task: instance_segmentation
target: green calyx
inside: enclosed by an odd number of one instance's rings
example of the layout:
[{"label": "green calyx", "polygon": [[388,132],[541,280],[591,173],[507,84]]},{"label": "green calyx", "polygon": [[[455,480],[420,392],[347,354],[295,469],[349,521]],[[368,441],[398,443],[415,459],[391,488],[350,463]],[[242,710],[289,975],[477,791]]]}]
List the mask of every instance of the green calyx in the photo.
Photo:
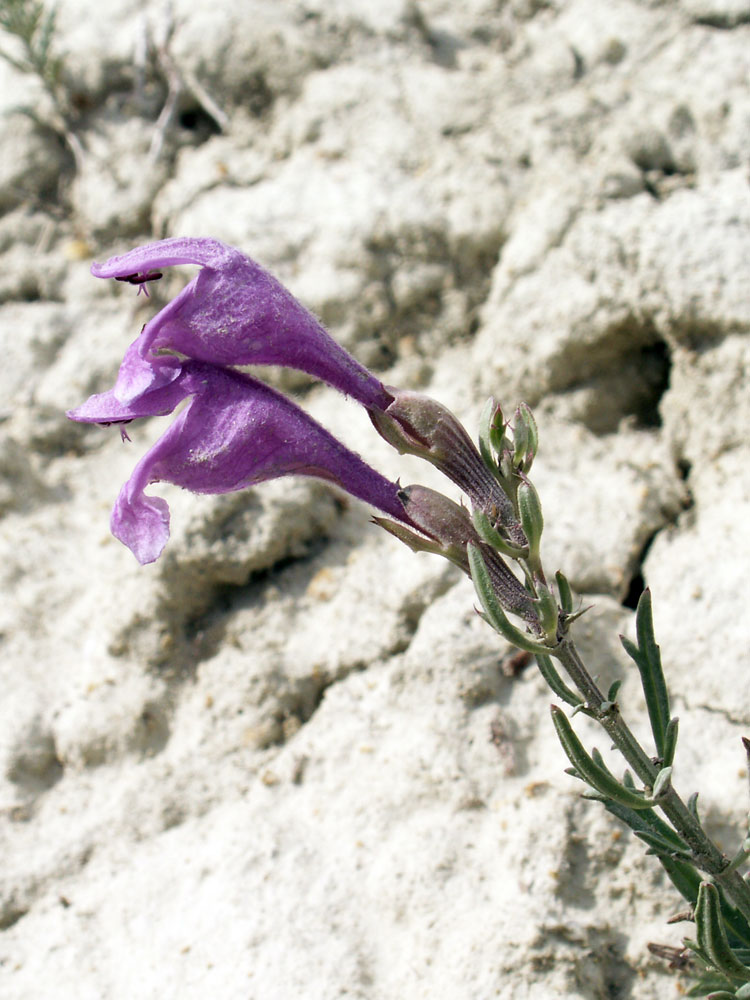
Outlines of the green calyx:
[{"label": "green calyx", "polygon": [[513,432],[513,460],[515,468],[524,473],[529,473],[538,449],[539,440],[537,424],[530,408],[526,403],[521,403],[515,412],[515,422]]},{"label": "green calyx", "polygon": [[487,568],[478,545],[469,544],[467,548],[471,577],[484,612],[484,619],[509,642],[519,648],[537,654],[549,654],[551,647],[535,640],[509,621],[494,591]]}]

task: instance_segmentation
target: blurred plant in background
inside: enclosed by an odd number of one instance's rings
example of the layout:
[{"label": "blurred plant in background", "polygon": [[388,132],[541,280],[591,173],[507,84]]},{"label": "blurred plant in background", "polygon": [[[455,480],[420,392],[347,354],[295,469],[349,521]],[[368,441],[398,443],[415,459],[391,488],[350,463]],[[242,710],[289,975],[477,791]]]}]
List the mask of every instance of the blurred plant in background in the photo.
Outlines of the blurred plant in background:
[{"label": "blurred plant in background", "polygon": [[35,76],[42,84],[50,102],[48,112],[42,115],[31,105],[20,103],[14,110],[27,116],[42,128],[50,128],[64,139],[74,158],[77,167],[82,166],[84,150],[76,131],[78,115],[71,103],[69,90],[64,81],[65,56],[57,51],[55,35],[57,16],[57,6],[47,7],[38,0],[0,0],[0,25],[15,41],[0,47],[0,57],[22,73]]},{"label": "blurred plant in background", "polygon": [[[59,51],[56,43],[57,5],[48,6],[38,0],[0,0],[0,26],[12,39],[0,47],[0,57],[21,73],[34,76],[40,81],[49,100],[49,108],[42,114],[32,104],[20,103],[12,110],[30,117],[40,128],[51,129],[62,138],[72,153],[77,168],[81,169],[86,153],[80,134],[83,124],[80,111],[71,97],[73,90],[71,72],[65,53]],[[171,52],[171,44],[178,26],[175,21],[171,3],[166,2],[152,26],[143,14],[142,42],[133,56],[133,91],[139,103],[143,104],[143,85],[147,72],[159,80],[164,92],[162,106],[154,125],[148,156],[152,164],[162,155],[166,138],[175,121],[181,95],[186,92],[196,101],[219,132],[227,128],[229,122],[225,113],[193,74],[177,64]]]}]

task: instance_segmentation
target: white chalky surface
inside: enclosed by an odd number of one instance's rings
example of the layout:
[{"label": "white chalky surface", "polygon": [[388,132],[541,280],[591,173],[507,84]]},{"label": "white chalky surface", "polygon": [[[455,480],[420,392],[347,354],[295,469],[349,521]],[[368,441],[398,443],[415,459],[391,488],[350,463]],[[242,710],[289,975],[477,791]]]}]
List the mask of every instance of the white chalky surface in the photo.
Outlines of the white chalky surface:
[{"label": "white chalky surface", "polygon": [[[82,154],[75,163],[40,84],[0,62],[0,989],[3,1000],[490,1000],[665,1000],[687,987],[645,948],[649,941],[677,945],[690,926],[665,923],[681,903],[651,857],[569,778],[547,713],[552,697],[532,668],[511,679],[500,666],[511,651],[475,614],[472,585],[444,560],[411,553],[369,522],[369,511],[311,480],[281,480],[242,494],[199,498],[169,487],[173,535],[162,560],[144,568],[108,533],[108,513],[120,484],[167,421],[134,426],[128,446],[114,429],[71,425],[63,412],[111,384],[126,345],[189,276],[172,270],[146,300],[130,287],[92,279],[90,262],[161,236],[212,236],[233,243],[274,271],[383,382],[426,391],[450,406],[472,430],[490,393],[511,412],[522,397],[537,409],[542,444],[533,475],[544,503],[547,568],[563,568],[592,611],[576,627],[589,663],[604,685],[622,676],[621,706],[638,733],[648,738],[643,699],[616,636],[633,628],[625,597],[639,572],[653,589],[657,630],[682,731],[674,782],[686,794],[700,789],[703,814],[726,851],[740,843],[748,801],[741,737],[750,731],[748,580],[750,524],[750,4],[741,0],[460,0],[179,0],[162,2],[59,0],[57,44]],[[390,451],[355,405],[296,373],[268,375],[387,476],[457,492],[431,468]],[[183,82],[171,123],[159,130],[168,64]],[[575,722],[587,745],[607,743],[580,715]]]}]

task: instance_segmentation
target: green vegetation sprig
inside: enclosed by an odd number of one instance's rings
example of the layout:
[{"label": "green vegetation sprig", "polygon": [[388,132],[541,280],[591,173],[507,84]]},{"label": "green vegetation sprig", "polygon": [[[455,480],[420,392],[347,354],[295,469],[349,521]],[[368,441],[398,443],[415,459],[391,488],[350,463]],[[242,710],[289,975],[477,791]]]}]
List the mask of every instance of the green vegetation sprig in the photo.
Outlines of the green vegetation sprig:
[{"label": "green vegetation sprig", "polygon": [[[610,771],[597,749],[585,749],[564,709],[552,705],[552,721],[571,767],[568,771],[589,787],[586,796],[601,801],[606,809],[629,827],[661,864],[671,881],[691,906],[687,915],[696,923],[695,939],[686,938],[684,951],[702,971],[689,996],[750,998],[750,939],[750,886],[740,873],[750,857],[750,837],[746,838],[734,859],[726,857],[704,830],[696,808],[697,793],[684,802],[671,783],[678,739],[678,719],[671,716],[668,690],[653,626],[652,597],[648,588],[641,595],[636,612],[636,642],[621,636],[622,646],[638,668],[654,742],[654,755],[642,747],[623,718],[617,697],[618,681],[604,695],[583,662],[569,631],[575,617],[572,594],[565,576],[557,572],[556,631],[550,630],[549,594],[540,554],[542,511],[537,492],[529,489],[528,460],[522,458],[528,437],[528,417],[520,408],[516,415],[516,429],[506,425],[503,435],[498,431],[498,407],[485,408],[480,450],[484,462],[506,491],[530,542],[528,554],[503,553],[517,562],[540,612],[545,650],[535,649],[540,637],[526,634],[517,640],[512,629],[487,610],[486,577],[476,559],[470,559],[473,580],[488,619],[508,641],[535,652],[543,679],[562,701],[600,724],[629,768],[620,779]],[[551,664],[556,659],[572,688]]]},{"label": "green vegetation sprig", "polygon": [[0,28],[17,40],[17,55],[5,45],[0,46],[0,57],[20,72],[36,76],[42,84],[51,102],[52,113],[49,119],[40,116],[37,110],[27,105],[19,105],[15,110],[24,114],[43,127],[51,128],[63,138],[72,153],[77,167],[81,166],[84,156],[84,150],[75,128],[75,115],[70,103],[68,90],[63,81],[64,57],[57,50],[56,41],[57,9],[55,5],[48,7],[39,0],[0,0]]}]

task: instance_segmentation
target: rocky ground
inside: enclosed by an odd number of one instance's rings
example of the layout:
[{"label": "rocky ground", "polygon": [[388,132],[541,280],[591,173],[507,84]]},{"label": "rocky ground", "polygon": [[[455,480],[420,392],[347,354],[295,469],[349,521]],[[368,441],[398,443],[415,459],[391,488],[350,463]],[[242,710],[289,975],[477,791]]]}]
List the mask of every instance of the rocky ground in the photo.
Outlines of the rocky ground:
[{"label": "rocky ground", "polygon": [[[311,480],[283,480],[220,498],[169,491],[174,533],[164,558],[144,568],[108,532],[108,512],[121,483],[161,428],[151,420],[122,443],[116,430],[69,423],[63,412],[110,386],[126,344],[187,279],[187,268],[168,273],[149,299],[89,276],[90,263],[157,236],[210,235],[236,245],[274,271],[383,381],[430,392],[474,428],[488,394],[512,409],[522,397],[535,407],[543,436],[534,476],[546,510],[545,556],[595,608],[577,627],[581,643],[603,683],[621,675],[623,711],[645,738],[646,712],[616,635],[632,629],[632,601],[644,579],[654,591],[656,623],[682,732],[674,783],[688,794],[697,788],[710,829],[728,851],[741,841],[749,799],[741,739],[750,725],[747,623],[750,305],[750,2],[743,0],[260,0],[155,2],[60,0],[57,36],[66,104],[56,106],[37,79],[0,62],[0,475],[0,677],[0,993],[9,1000],[198,1000],[393,1000],[665,999],[686,987],[646,950],[647,941],[677,944],[690,926],[665,924],[680,902],[651,857],[569,778],[547,714],[551,696],[533,669],[508,677],[508,647],[474,614],[472,585],[441,559],[412,554],[369,522],[369,511]],[[389,477],[438,485],[434,471],[389,450],[354,405],[299,376],[269,375]]]}]

